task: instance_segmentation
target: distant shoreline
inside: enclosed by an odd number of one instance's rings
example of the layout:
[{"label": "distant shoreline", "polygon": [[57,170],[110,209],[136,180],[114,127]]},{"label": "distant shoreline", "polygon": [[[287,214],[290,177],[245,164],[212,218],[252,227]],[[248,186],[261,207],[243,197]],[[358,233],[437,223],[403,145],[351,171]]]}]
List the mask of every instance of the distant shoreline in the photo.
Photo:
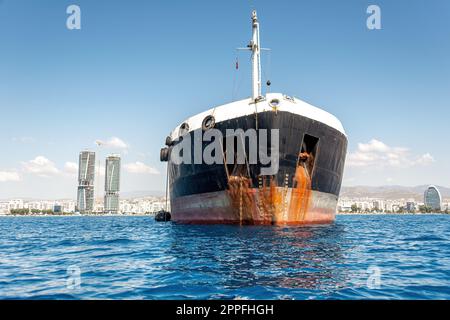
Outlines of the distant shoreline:
[{"label": "distant shoreline", "polygon": [[404,215],[448,215],[445,213],[419,213],[421,212],[413,213],[408,212],[406,213],[399,213],[391,212],[373,213],[375,212],[369,213],[357,213],[343,212],[341,213],[336,213],[336,215],[401,215],[399,216]]},{"label": "distant shoreline", "polygon": [[78,214],[80,215],[72,214],[54,214],[32,215],[25,215],[7,214],[1,215],[0,213],[0,218],[3,217],[138,217],[147,216],[152,217],[156,214],[151,213],[153,214]]},{"label": "distant shoreline", "polygon": [[[153,214],[82,214],[78,215],[72,214],[56,214],[34,215],[26,215],[0,214],[0,218],[5,217],[153,217],[156,215],[152,213]],[[381,215],[379,216],[386,215],[406,216],[419,215],[450,215],[450,214],[440,213],[397,213],[387,212],[385,213],[336,213],[336,216],[340,215],[343,216],[368,216]]]}]

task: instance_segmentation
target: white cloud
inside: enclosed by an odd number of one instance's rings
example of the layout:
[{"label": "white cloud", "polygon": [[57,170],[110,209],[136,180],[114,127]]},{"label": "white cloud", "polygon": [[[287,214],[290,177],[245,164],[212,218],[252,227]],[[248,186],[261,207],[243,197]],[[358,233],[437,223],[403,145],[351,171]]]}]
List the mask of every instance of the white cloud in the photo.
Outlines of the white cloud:
[{"label": "white cloud", "polygon": [[20,175],[16,172],[14,171],[0,171],[0,182],[16,182],[21,180],[21,179]]},{"label": "white cloud", "polygon": [[54,163],[48,159],[43,156],[39,156],[34,159],[26,162],[22,162],[23,169],[25,172],[35,174],[42,177],[47,177],[51,175],[59,174],[60,172],[56,167]]},{"label": "white cloud", "polygon": [[78,164],[73,162],[66,162],[64,166],[64,172],[68,173],[69,174],[77,174],[78,170]]},{"label": "white cloud", "polygon": [[382,142],[375,139],[372,139],[369,143],[365,144],[361,143],[358,144],[358,149],[362,152],[384,152],[389,151],[390,148],[385,144]]},{"label": "white cloud", "polygon": [[416,161],[417,164],[426,165],[435,162],[435,160],[433,156],[429,153],[425,153],[427,154],[423,154],[420,158],[419,157]]},{"label": "white cloud", "polygon": [[117,149],[128,149],[129,147],[127,143],[126,143],[121,139],[117,137],[112,137],[106,141],[98,140],[95,141],[95,144],[108,148]]},{"label": "white cloud", "polygon": [[33,143],[36,141],[35,138],[26,136],[22,137],[13,137],[12,140],[13,142],[17,142],[26,144]]},{"label": "white cloud", "polygon": [[145,164],[141,162],[137,161],[138,162],[131,163],[124,165],[125,170],[130,173],[141,174],[159,174],[159,171],[156,169]]},{"label": "white cloud", "polygon": [[372,139],[369,143],[359,143],[356,151],[348,154],[346,164],[350,167],[389,167],[404,168],[419,165],[427,165],[435,161],[431,154],[427,153],[420,156],[413,156],[408,148],[400,147],[392,147],[376,139]]}]

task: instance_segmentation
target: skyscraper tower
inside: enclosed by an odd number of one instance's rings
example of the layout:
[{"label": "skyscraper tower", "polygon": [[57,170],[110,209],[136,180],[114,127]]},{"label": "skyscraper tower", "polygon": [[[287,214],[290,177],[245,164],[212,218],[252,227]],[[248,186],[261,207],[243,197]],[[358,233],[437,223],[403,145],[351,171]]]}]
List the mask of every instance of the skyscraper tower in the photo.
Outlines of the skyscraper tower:
[{"label": "skyscraper tower", "polygon": [[440,193],[436,186],[431,185],[425,190],[424,195],[424,202],[425,206],[426,206],[432,209],[432,210],[441,211],[442,207],[442,198]]},{"label": "skyscraper tower", "polygon": [[93,211],[94,205],[94,190],[95,168],[95,152],[87,151],[82,151],[79,155],[79,163],[78,182],[77,203],[76,210],[82,213],[89,213]]},{"label": "skyscraper tower", "polygon": [[106,158],[105,175],[105,186],[104,209],[105,213],[117,213],[119,210],[119,202],[120,180],[120,174],[121,160],[120,155],[111,155]]}]

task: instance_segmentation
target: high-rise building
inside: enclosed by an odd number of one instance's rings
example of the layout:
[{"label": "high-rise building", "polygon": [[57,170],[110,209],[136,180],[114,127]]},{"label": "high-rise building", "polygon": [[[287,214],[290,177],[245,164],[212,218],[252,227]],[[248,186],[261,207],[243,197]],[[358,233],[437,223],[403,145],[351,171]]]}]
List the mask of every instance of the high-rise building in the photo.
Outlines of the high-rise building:
[{"label": "high-rise building", "polygon": [[53,213],[58,214],[63,213],[63,209],[62,205],[58,204],[55,204],[53,208]]},{"label": "high-rise building", "polygon": [[406,204],[406,211],[409,212],[415,212],[416,210],[416,205],[414,201],[407,201]]},{"label": "high-rise building", "polygon": [[94,205],[94,190],[95,168],[95,152],[86,151],[82,151],[79,155],[79,163],[78,182],[77,203],[76,210],[82,213],[89,213],[93,211]]},{"label": "high-rise building", "polygon": [[435,186],[431,185],[427,189],[424,194],[424,205],[432,209],[440,211],[441,209],[442,200],[441,195],[439,191]]},{"label": "high-rise building", "polygon": [[105,213],[117,213],[119,210],[119,202],[120,180],[120,176],[121,160],[120,155],[111,155],[106,158],[105,175],[105,186],[104,209]]}]

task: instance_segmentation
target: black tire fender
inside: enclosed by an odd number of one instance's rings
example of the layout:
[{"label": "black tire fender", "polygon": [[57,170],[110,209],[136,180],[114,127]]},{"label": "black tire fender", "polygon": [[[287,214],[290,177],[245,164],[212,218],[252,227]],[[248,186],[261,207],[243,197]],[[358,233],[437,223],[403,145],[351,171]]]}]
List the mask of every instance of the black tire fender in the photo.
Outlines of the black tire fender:
[{"label": "black tire fender", "polygon": [[163,162],[168,162],[170,153],[170,149],[166,147],[167,148],[162,148],[160,151],[160,161]]}]

